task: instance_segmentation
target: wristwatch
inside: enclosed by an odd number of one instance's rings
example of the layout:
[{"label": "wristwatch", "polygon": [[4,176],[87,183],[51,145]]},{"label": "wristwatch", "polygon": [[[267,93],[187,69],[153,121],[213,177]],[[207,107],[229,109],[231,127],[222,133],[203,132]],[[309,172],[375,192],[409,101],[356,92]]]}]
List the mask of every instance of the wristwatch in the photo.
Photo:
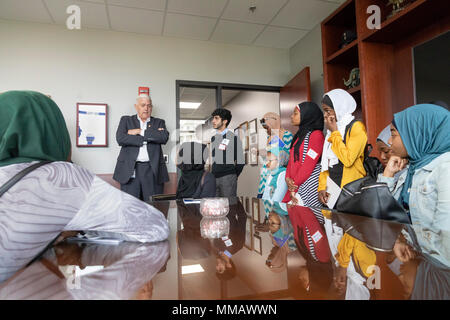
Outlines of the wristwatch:
[{"label": "wristwatch", "polygon": [[144,140],[143,143],[143,145],[147,145],[148,141],[147,143],[147,140]]}]

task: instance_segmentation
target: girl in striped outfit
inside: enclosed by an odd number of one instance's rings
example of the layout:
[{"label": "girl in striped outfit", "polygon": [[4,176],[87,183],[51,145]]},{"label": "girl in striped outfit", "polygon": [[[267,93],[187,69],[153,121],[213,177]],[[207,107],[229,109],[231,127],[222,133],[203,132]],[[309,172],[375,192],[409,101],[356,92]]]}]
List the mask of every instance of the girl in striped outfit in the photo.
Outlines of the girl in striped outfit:
[{"label": "girl in striped outfit", "polygon": [[[317,190],[319,177],[321,169],[320,162],[324,141],[323,129],[324,127],[324,120],[323,115],[318,105],[313,102],[303,102],[295,107],[291,119],[291,123],[295,126],[299,126],[298,132],[294,135],[290,153],[290,157],[286,173],[286,182],[288,186],[288,190],[282,202],[292,202],[293,204],[314,207],[320,207]],[[323,218],[318,221],[322,222]]]}]

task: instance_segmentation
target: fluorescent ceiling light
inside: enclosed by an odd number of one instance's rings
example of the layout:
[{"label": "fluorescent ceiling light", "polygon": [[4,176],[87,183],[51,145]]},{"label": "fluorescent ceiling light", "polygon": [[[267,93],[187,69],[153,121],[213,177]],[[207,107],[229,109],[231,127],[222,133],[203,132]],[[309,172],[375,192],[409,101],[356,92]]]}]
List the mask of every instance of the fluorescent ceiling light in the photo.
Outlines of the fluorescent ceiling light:
[{"label": "fluorescent ceiling light", "polygon": [[182,266],[182,272],[183,276],[185,274],[197,273],[204,272],[204,270],[200,264],[196,264],[194,265]]},{"label": "fluorescent ceiling light", "polygon": [[201,102],[180,102],[180,108],[187,109],[197,109],[201,104]]}]

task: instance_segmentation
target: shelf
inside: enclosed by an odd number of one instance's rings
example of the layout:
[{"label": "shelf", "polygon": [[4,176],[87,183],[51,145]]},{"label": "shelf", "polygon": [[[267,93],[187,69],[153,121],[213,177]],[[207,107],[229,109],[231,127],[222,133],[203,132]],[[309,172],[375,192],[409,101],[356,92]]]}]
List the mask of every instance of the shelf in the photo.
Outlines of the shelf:
[{"label": "shelf", "polygon": [[344,47],[327,58],[326,62],[329,63],[339,63],[353,61],[358,61],[357,39],[351,43]]},{"label": "shelf", "polygon": [[361,85],[358,86],[347,90],[347,91],[349,94],[353,94],[361,91]]},{"label": "shelf", "polygon": [[382,22],[380,29],[374,29],[362,35],[362,41],[379,42],[390,44],[395,43],[420,30],[438,20],[448,15],[449,0],[417,0],[410,4],[402,11]]}]

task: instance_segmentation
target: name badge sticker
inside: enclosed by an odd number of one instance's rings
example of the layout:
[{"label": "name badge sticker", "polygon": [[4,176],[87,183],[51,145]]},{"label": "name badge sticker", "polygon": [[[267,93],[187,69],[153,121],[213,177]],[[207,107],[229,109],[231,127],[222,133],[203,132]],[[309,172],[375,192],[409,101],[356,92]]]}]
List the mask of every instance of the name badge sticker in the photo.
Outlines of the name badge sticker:
[{"label": "name badge sticker", "polygon": [[228,140],[230,139],[223,139],[222,142],[222,144],[227,145],[228,145],[230,141]]},{"label": "name badge sticker", "polygon": [[219,150],[226,150],[226,148],[227,146],[223,144],[220,144],[219,146]]},{"label": "name badge sticker", "polygon": [[318,153],[316,153],[313,149],[309,149],[309,151],[307,153],[308,156],[314,160],[315,160],[318,155]]},{"label": "name badge sticker", "polygon": [[316,243],[321,240],[323,236],[322,235],[320,232],[321,231],[318,231],[312,235],[312,240],[313,238],[314,243]]},{"label": "name badge sticker", "polygon": [[233,245],[232,241],[230,240],[232,239],[229,239],[224,242],[227,247],[229,247]]}]

